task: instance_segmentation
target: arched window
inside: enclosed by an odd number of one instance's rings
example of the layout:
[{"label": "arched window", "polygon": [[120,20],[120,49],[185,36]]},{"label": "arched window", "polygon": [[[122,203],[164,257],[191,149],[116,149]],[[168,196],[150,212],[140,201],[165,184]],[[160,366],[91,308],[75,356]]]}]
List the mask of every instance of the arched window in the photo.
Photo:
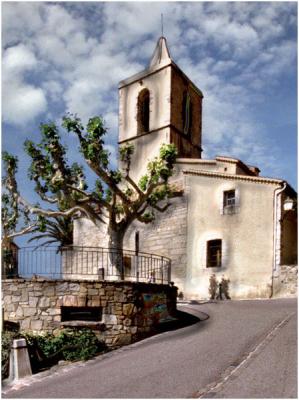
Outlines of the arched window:
[{"label": "arched window", "polygon": [[187,91],[185,91],[183,95],[182,111],[183,123],[183,131],[186,135],[190,133],[192,124],[192,106],[190,93]]},{"label": "arched window", "polygon": [[137,119],[137,133],[139,134],[144,133],[149,131],[149,123],[150,111],[149,107],[150,103],[150,94],[148,89],[143,89],[139,94],[138,99],[137,110],[138,108]]}]

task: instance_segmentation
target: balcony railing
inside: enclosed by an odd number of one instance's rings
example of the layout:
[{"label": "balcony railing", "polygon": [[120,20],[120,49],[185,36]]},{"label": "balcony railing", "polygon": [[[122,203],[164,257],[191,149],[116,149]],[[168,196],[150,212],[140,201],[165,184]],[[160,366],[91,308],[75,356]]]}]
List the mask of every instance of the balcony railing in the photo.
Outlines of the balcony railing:
[{"label": "balcony railing", "polygon": [[34,276],[38,278],[57,279],[88,280],[126,280],[168,284],[171,280],[171,261],[169,258],[154,254],[109,248],[93,247],[81,247],[77,246],[67,247],[56,247],[47,246],[43,247],[27,247],[11,250],[2,249],[2,278],[31,278]]}]

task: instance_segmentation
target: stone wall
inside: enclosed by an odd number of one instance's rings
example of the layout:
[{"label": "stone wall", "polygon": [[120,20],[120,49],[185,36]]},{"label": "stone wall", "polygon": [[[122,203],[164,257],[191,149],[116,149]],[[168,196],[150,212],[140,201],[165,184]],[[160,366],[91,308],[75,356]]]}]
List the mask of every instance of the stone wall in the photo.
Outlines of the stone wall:
[{"label": "stone wall", "polygon": [[274,297],[297,297],[298,281],[298,265],[280,265],[280,274],[274,278]]},{"label": "stone wall", "polygon": [[[171,85],[171,143],[175,144],[179,153],[179,157],[201,158],[201,141],[202,119],[202,95],[194,86],[185,75],[175,67],[172,68]],[[190,133],[186,135],[183,133],[184,129],[183,106],[183,99],[185,91],[188,91],[191,99],[191,129]]]},{"label": "stone wall", "polygon": [[[133,342],[141,335],[150,333],[154,328],[156,324],[174,314],[176,309],[176,288],[166,285],[131,282],[80,281],[54,280],[37,279],[33,280],[17,279],[2,280],[2,301],[4,316],[4,320],[20,322],[20,330],[38,332],[56,332],[67,326],[87,326],[95,330],[98,337],[111,347],[116,347]],[[68,307],[101,307],[101,321],[65,321],[61,321],[61,306]]]},{"label": "stone wall", "polygon": [[186,194],[178,198],[171,199],[171,205],[168,210],[162,213],[156,212],[156,217],[153,223],[147,225],[135,222],[131,225],[125,236],[124,244],[124,248],[135,249],[135,232],[139,231],[139,239],[140,251],[162,255],[171,259],[171,279],[180,290],[184,290],[184,284],[186,277],[187,247],[187,217],[188,197]]}]

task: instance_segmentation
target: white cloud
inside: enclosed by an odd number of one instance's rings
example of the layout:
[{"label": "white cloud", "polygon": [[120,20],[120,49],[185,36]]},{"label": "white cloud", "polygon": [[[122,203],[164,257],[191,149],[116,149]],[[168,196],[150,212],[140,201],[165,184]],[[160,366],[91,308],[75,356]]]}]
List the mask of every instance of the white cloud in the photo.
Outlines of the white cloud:
[{"label": "white cloud", "polygon": [[117,140],[117,85],[119,81],[141,70],[147,66],[160,32],[160,14],[164,13],[164,30],[173,59],[204,93],[203,138],[208,153],[236,152],[235,157],[254,157],[267,165],[264,153],[260,149],[266,144],[275,148],[266,131],[259,123],[251,108],[254,103],[262,104],[271,88],[279,88],[281,78],[292,70],[295,74],[296,40],[288,37],[289,30],[296,28],[296,7],[291,3],[257,2],[154,2],[48,3],[8,2],[3,4],[3,44],[10,47],[5,49],[3,60],[3,119],[10,124],[24,123],[35,118],[45,111],[49,115],[70,111],[81,116],[85,123],[90,116],[103,114],[109,128],[109,144]]},{"label": "white cloud", "polygon": [[19,45],[7,49],[4,54],[3,60],[3,64],[4,80],[7,74],[19,74],[29,69],[31,69],[37,65],[37,60],[33,52],[24,45],[19,43]]},{"label": "white cloud", "polygon": [[9,48],[4,52],[3,61],[2,109],[4,121],[16,125],[23,125],[32,120],[41,113],[46,110],[47,102],[45,95],[42,89],[28,83],[26,83],[24,75],[26,72],[34,70],[37,68],[38,64],[36,57],[27,47],[20,43],[19,45]]},{"label": "white cloud", "polygon": [[3,88],[2,108],[4,121],[16,125],[24,125],[46,110],[47,105],[47,101],[43,92],[40,88],[36,88],[33,86],[15,82],[10,82],[9,89],[6,84]]}]

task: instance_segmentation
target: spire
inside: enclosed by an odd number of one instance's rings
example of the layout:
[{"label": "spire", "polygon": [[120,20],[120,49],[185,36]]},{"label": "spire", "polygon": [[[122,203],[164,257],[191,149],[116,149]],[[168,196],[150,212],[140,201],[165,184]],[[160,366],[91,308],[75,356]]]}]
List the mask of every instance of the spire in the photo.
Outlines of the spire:
[{"label": "spire", "polygon": [[161,64],[167,63],[171,61],[171,59],[169,51],[167,46],[167,42],[165,37],[161,36],[158,41],[152,57],[150,62],[149,67],[159,66]]}]

